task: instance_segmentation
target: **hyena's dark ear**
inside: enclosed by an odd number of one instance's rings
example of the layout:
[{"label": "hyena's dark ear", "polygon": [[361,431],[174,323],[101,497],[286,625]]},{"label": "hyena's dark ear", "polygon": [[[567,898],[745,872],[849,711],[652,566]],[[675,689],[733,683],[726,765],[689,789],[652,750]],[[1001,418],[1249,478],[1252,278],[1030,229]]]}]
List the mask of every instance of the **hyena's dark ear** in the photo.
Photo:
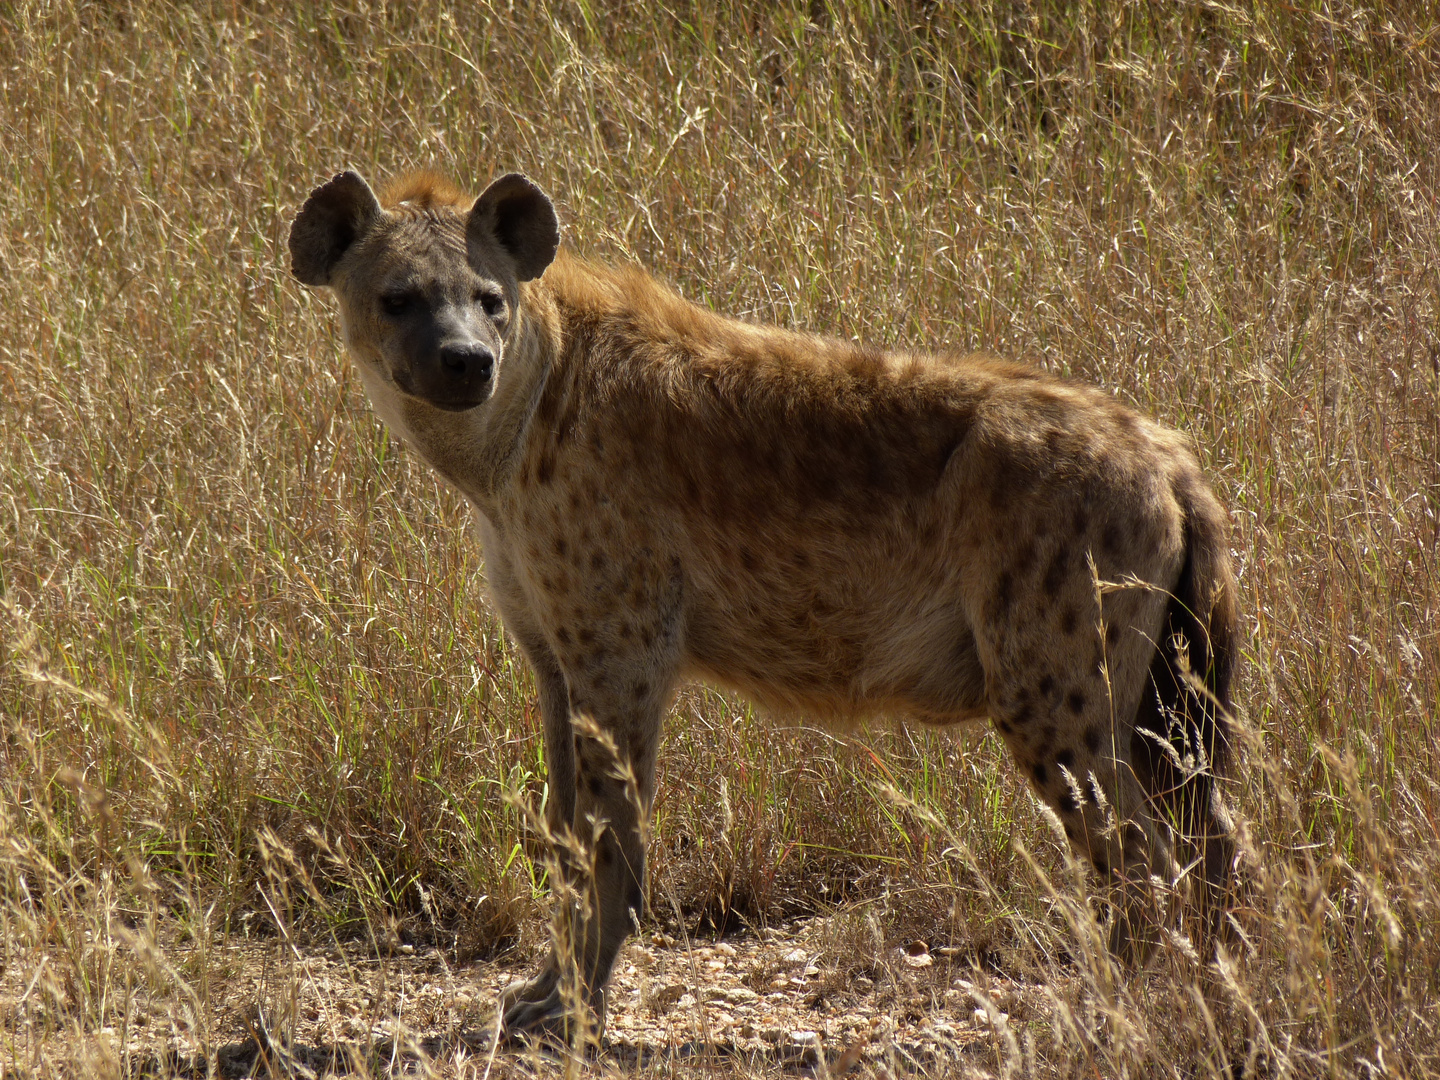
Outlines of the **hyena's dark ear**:
[{"label": "hyena's dark ear", "polygon": [[483,247],[487,242],[496,244],[514,260],[518,280],[522,281],[539,277],[554,258],[559,241],[558,221],[552,203],[542,190],[522,174],[512,172],[497,179],[481,194],[472,207],[467,221],[467,239],[473,258],[477,246]]},{"label": "hyena's dark ear", "polygon": [[329,286],[333,269],[348,248],[371,228],[383,212],[376,197],[364,179],[355,171],[345,171],[312,192],[292,224],[289,236],[292,272],[302,283],[313,286]]}]

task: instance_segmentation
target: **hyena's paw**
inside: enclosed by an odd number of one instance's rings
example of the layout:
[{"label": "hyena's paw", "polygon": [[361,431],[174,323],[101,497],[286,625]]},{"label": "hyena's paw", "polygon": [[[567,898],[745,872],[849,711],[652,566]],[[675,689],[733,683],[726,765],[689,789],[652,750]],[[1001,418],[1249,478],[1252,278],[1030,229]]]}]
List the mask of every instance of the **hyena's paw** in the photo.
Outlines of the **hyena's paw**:
[{"label": "hyena's paw", "polygon": [[577,1020],[585,1025],[587,1038],[598,1040],[604,1026],[605,1014],[605,997],[603,989],[586,996],[587,1001],[576,1001],[573,992],[566,993],[554,968],[548,965],[531,980],[514,982],[503,990],[500,997],[501,1038],[511,1044],[527,1040],[552,1038],[566,1045],[573,1045]]}]

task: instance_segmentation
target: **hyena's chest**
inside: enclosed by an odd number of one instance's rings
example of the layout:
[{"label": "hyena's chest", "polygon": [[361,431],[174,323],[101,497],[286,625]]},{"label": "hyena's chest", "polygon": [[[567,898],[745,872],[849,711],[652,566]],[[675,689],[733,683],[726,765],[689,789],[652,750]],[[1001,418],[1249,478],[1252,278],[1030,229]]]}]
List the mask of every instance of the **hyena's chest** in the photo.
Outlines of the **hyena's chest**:
[{"label": "hyena's chest", "polygon": [[682,614],[683,576],[680,556],[664,523],[587,470],[561,467],[542,459],[521,464],[516,485],[500,507],[506,556],[532,615],[562,658],[572,652],[590,662],[634,653],[677,634]]}]

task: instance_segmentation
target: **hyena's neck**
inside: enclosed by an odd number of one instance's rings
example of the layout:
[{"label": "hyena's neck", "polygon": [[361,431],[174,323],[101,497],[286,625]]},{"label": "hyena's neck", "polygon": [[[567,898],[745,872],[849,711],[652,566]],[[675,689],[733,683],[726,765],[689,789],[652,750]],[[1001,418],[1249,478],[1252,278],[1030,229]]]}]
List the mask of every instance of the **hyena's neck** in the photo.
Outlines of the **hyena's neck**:
[{"label": "hyena's neck", "polygon": [[512,336],[505,348],[495,394],[484,410],[483,421],[472,443],[472,463],[464,490],[482,511],[492,504],[499,490],[506,485],[517,469],[538,402],[555,364],[557,343],[553,317],[544,305],[527,306],[522,304]]}]

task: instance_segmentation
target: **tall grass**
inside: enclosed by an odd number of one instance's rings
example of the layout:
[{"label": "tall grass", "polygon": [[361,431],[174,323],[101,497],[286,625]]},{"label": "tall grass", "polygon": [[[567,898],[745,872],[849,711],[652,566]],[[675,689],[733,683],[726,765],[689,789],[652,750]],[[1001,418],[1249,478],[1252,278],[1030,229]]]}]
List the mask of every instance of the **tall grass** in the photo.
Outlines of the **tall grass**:
[{"label": "tall grass", "polygon": [[210,944],[275,933],[299,949],[334,941],[439,942],[453,961],[535,948],[545,894],[535,838],[519,805],[545,798],[533,685],[484,598],[482,561],[463,506],[374,421],[338,345],[329,305],[288,280],[282,238],[308,188],[348,164],[376,176],[433,165],[478,188],[499,170],[524,169],[556,196],[567,241],[591,256],[640,260],[694,299],[737,314],[879,341],[991,349],[1093,382],[1190,432],[1234,517],[1247,635],[1238,699],[1247,736],[1235,789],[1246,861],[1236,965],[1200,995],[1178,944],[1158,973],[1119,973],[1086,947],[1086,916],[1059,845],[992,738],[774,730],[736,702],[699,689],[684,693],[666,730],[655,828],[654,918],[713,930],[854,904],[893,942],[917,934],[1051,984],[1056,1006],[995,1064],[1059,1075],[1214,1074],[1247,1061],[1276,1075],[1440,1075],[1440,588],[1440,333],[1437,329],[1440,13],[1433,4],[1062,5],[780,4],[409,3],[21,3],[0,8],[0,725],[0,1058],[40,1072],[126,1064],[100,1037],[152,1014],[189,1045],[240,1036],[210,1001],[224,968]]}]

